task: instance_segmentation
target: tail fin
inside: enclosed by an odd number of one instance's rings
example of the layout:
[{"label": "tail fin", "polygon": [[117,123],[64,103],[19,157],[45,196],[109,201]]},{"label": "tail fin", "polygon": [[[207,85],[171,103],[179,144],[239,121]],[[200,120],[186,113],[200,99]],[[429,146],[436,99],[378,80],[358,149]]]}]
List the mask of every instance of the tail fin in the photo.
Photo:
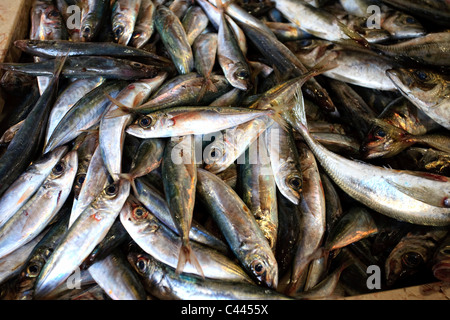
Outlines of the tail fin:
[{"label": "tail fin", "polygon": [[132,189],[135,195],[137,195],[138,194],[137,189],[135,182],[135,176],[129,173],[121,173],[116,175],[120,178],[118,179],[124,179],[129,181]]},{"label": "tail fin", "polygon": [[365,38],[355,31],[352,30],[346,25],[340,21],[338,21],[338,24],[341,30],[351,39],[361,46],[368,49],[371,49],[372,47],[368,41]]},{"label": "tail fin", "polygon": [[217,88],[209,77],[205,77],[204,79],[204,83],[203,83],[198,96],[197,99],[197,103],[199,103],[206,93],[208,91],[213,92],[217,92],[218,89]]},{"label": "tail fin", "polygon": [[177,266],[176,271],[177,274],[180,274],[184,268],[187,262],[191,263],[196,269],[198,273],[203,277],[201,278],[205,278],[203,271],[192,249],[189,245],[185,245],[183,244],[180,249],[179,257]]}]

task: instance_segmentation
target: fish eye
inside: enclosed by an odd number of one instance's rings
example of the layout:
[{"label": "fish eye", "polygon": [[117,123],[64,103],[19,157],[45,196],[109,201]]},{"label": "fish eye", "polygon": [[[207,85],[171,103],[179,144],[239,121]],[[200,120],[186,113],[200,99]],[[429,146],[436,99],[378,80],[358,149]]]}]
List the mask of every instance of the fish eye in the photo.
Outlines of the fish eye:
[{"label": "fish eye", "polygon": [[239,71],[238,71],[236,75],[238,78],[243,80],[248,79],[249,75],[249,73],[245,70],[241,70]]},{"label": "fish eye", "polygon": [[252,269],[255,273],[257,276],[262,275],[265,271],[265,270],[264,266],[262,262],[258,260],[254,260],[251,265]]},{"label": "fish eye", "polygon": [[381,130],[383,129],[379,129],[375,132],[375,136],[382,138],[384,138],[386,135],[385,131]]},{"label": "fish eye", "polygon": [[304,39],[300,41],[299,44],[299,45],[303,47],[307,47],[311,45],[312,44],[312,40],[310,39]]},{"label": "fish eye", "polygon": [[61,162],[57,164],[53,167],[52,172],[54,175],[59,176],[64,172],[65,168],[65,167],[64,163]]},{"label": "fish eye", "polygon": [[118,38],[123,34],[124,30],[125,29],[121,26],[119,26],[119,28],[118,26],[114,32],[117,38]]},{"label": "fish eye", "polygon": [[143,273],[145,273],[147,269],[147,262],[145,258],[141,257],[139,257],[136,263],[136,266],[139,271]]},{"label": "fish eye", "polygon": [[119,190],[115,184],[112,184],[107,187],[106,187],[105,191],[107,195],[112,196],[116,195],[118,191]]},{"label": "fish eye", "polygon": [[91,32],[91,30],[90,26],[86,26],[83,30],[83,33],[88,34],[92,33]]},{"label": "fish eye", "polygon": [[403,264],[407,267],[413,268],[418,266],[422,264],[424,262],[422,256],[419,254],[415,252],[407,252],[409,253],[405,253],[402,257],[402,260]]},{"label": "fish eye", "polygon": [[416,22],[415,18],[414,18],[410,16],[409,16],[405,19],[406,23],[411,24],[417,23]]},{"label": "fish eye", "polygon": [[132,213],[134,217],[138,219],[142,219],[146,217],[148,215],[148,211],[144,208],[140,206],[139,206],[135,208]]},{"label": "fish eye", "polygon": [[40,269],[38,265],[36,264],[32,264],[28,266],[26,272],[28,277],[37,277],[39,275]]},{"label": "fish eye", "polygon": [[54,18],[59,17],[59,12],[56,10],[51,10],[48,14],[47,16],[49,17],[53,17]]},{"label": "fish eye", "polygon": [[294,190],[296,191],[300,191],[302,187],[302,179],[299,177],[295,175],[293,176],[289,176],[287,181],[289,186],[290,187]]},{"label": "fish eye", "polygon": [[428,80],[429,77],[428,76],[426,72],[419,70],[415,71],[414,73],[416,76],[420,81],[424,81]]},{"label": "fish eye", "polygon": [[450,255],[450,246],[446,246],[440,250],[440,253],[444,255]]},{"label": "fish eye", "polygon": [[139,121],[138,123],[140,127],[145,128],[149,128],[153,123],[153,119],[149,116],[143,116]]}]

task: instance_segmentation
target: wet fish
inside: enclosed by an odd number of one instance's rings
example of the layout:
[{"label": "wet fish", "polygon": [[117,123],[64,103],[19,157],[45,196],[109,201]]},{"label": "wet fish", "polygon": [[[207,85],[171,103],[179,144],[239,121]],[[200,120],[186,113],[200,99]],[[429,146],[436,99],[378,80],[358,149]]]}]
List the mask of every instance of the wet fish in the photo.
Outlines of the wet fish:
[{"label": "wet fish", "polygon": [[108,81],[99,86],[87,93],[84,97],[77,101],[73,107],[65,114],[53,131],[53,132],[45,146],[44,153],[48,152],[59,146],[67,143],[74,139],[84,131],[89,129],[98,123],[109,105],[110,101],[105,93],[114,97],[128,84],[124,81],[118,80],[116,81]]},{"label": "wet fish", "polygon": [[[120,215],[121,221],[131,237],[141,249],[163,263],[175,268],[178,263],[178,259],[179,249],[181,245],[181,238],[158,220],[151,212],[140,207],[133,209],[131,205],[125,206]],[[252,282],[250,278],[240,266],[227,256],[214,249],[204,245],[191,241],[191,246],[201,266],[205,278],[221,279],[236,282]],[[198,274],[196,268],[188,263],[183,270],[183,274]]]},{"label": "wet fish", "polygon": [[201,7],[197,5],[193,5],[188,8],[186,12],[181,21],[186,32],[188,43],[192,46],[197,37],[205,30],[209,22],[208,16],[206,15]]},{"label": "wet fish", "polygon": [[152,36],[154,32],[154,13],[156,7],[152,0],[142,0],[141,4],[131,39],[130,40],[130,45],[137,48],[141,48],[149,41]]},{"label": "wet fish", "polygon": [[109,1],[105,0],[84,0],[82,4],[81,21],[81,41],[86,42],[93,42],[98,35],[105,12],[107,12],[109,5]]},{"label": "wet fish", "polygon": [[[170,213],[169,208],[164,195],[157,192],[147,181],[142,178],[138,178],[136,181],[136,197],[145,208],[154,214],[156,218],[164,224],[167,228],[176,233],[178,232]],[[226,244],[212,234],[204,227],[195,220],[193,220],[189,232],[189,236],[191,240],[210,247],[224,254],[228,254],[229,249]],[[138,210],[135,207],[134,210]]]},{"label": "wet fish", "polygon": [[[123,173],[122,168],[123,147],[125,140],[125,129],[133,120],[133,114],[122,113],[120,116],[110,117],[112,113],[122,111],[111,101],[107,106],[100,120],[99,131],[99,141],[100,149],[102,153],[103,161],[110,175],[116,180],[118,179],[120,174]],[[122,89],[115,98],[116,103],[127,106],[127,108],[134,109],[140,107],[162,84],[167,77],[167,73],[162,73],[151,79],[143,79],[129,84]]]},{"label": "wet fish", "polygon": [[116,250],[103,259],[96,262],[87,269],[95,281],[108,295],[112,300],[146,300],[146,293],[143,285],[134,270],[130,265],[122,252]]},{"label": "wet fish", "polygon": [[397,68],[387,70],[386,73],[401,93],[405,97],[432,119],[448,130],[450,127],[450,116],[448,113],[448,106],[449,100],[448,96],[449,84],[448,76],[436,72],[419,69],[413,69]]},{"label": "wet fish", "polygon": [[131,39],[139,12],[141,4],[141,0],[116,0],[112,7],[111,21],[112,19],[112,29],[115,36],[115,41],[120,44],[127,45]]},{"label": "wet fish", "polygon": [[[127,255],[130,263],[140,275],[142,280],[148,291],[158,298],[165,300],[193,300],[191,299],[211,300],[290,300],[290,298],[273,290],[268,290],[253,284],[211,279],[204,279],[192,275],[176,274],[174,269],[160,262],[147,253],[131,252]],[[171,288],[170,292],[165,288]]]},{"label": "wet fish", "polygon": [[[396,219],[416,224],[440,226],[450,224],[449,209],[445,207],[445,200],[447,196],[443,191],[448,180],[445,176],[422,174],[415,172],[389,169],[351,160],[329,151],[314,140],[311,136],[306,126],[306,120],[301,96],[300,95],[294,111],[297,112],[299,121],[293,125],[302,136],[315,155],[317,160],[337,185],[350,196],[375,211]],[[436,199],[428,202],[419,190],[425,185],[432,186],[442,185],[435,191],[442,202]],[[420,196],[415,198],[415,194]],[[370,172],[369,176],[365,175]]]},{"label": "wet fish", "polygon": [[[278,269],[276,260],[268,242],[253,216],[248,208],[242,200],[228,185],[215,175],[198,167],[197,174],[197,195],[200,200],[205,205],[220,229],[236,257],[244,267],[247,272],[259,283],[270,288],[276,289],[278,281]],[[251,233],[251,237],[247,236]]]},{"label": "wet fish", "polygon": [[82,213],[70,228],[52,254],[50,258],[44,266],[39,276],[36,284],[35,293],[37,299],[42,299],[49,295],[57,286],[64,282],[83,261],[95,247],[105,236],[117,217],[129,194],[130,188],[130,183],[126,180],[120,180],[115,183],[108,185],[104,190]]},{"label": "wet fish", "polygon": [[155,10],[155,27],[159,34],[163,43],[170,55],[175,67],[179,74],[185,74],[193,71],[194,65],[193,53],[187,37],[186,32],[179,18],[167,7],[163,5],[158,5]]},{"label": "wet fish", "polygon": [[70,151],[53,167],[52,171],[33,196],[5,223],[0,227],[0,241],[1,245],[0,254],[0,258],[19,248],[40,234],[56,215],[67,199],[72,188],[67,188],[68,185],[72,185],[76,173],[77,165],[77,155],[75,151]]},{"label": "wet fish", "polygon": [[52,152],[39,158],[30,165],[26,169],[11,185],[5,192],[0,199],[0,226],[7,222],[19,209],[27,203],[27,202],[43,184],[45,180],[51,173],[54,167],[68,150],[67,146],[63,146],[56,149]]},{"label": "wet fish", "polygon": [[427,263],[431,260],[435,251],[439,244],[449,232],[446,228],[431,228],[417,227],[402,238],[390,253],[386,260],[385,265],[386,282],[389,287],[419,272],[424,268]]},{"label": "wet fish", "polygon": [[433,258],[432,262],[433,266],[432,265],[432,270],[434,277],[442,281],[449,281],[450,251],[450,237],[448,234],[441,242],[435,252]]}]

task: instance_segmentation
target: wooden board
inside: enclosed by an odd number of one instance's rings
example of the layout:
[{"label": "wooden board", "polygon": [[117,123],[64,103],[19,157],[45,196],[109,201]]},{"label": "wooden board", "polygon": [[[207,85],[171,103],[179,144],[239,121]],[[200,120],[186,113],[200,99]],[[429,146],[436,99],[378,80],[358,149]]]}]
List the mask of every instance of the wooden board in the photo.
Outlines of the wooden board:
[{"label": "wooden board", "polygon": [[437,282],[435,283],[427,284],[416,286],[399,289],[384,291],[361,295],[341,298],[341,300],[450,300],[450,283],[446,282]]}]

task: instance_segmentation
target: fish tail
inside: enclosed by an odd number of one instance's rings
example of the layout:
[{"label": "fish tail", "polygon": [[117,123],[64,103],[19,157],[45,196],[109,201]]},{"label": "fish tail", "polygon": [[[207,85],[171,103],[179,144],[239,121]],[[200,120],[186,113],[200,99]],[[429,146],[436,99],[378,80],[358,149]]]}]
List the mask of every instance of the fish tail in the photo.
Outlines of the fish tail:
[{"label": "fish tail", "polygon": [[205,76],[204,82],[200,90],[199,94],[197,98],[197,103],[199,103],[202,99],[206,93],[207,91],[216,92],[217,92],[217,88],[214,84],[210,78],[206,78]]},{"label": "fish tail", "polygon": [[113,104],[118,107],[116,109],[108,112],[105,116],[106,119],[110,119],[122,116],[129,114],[133,114],[134,115],[139,114],[131,107],[127,106],[118,100],[114,98],[107,93],[105,93],[105,95],[111,102]]},{"label": "fish tail", "polygon": [[338,21],[338,24],[343,33],[349,37],[351,39],[361,46],[362,46],[367,49],[372,49],[372,47],[368,41],[365,38],[355,31],[351,30],[350,28],[340,21]]},{"label": "fish tail", "polygon": [[54,76],[53,76],[55,79],[59,79],[60,76],[64,67],[66,61],[69,55],[69,50],[65,55],[57,57],[55,60],[55,67]]},{"label": "fish tail", "polygon": [[180,249],[179,257],[178,262],[176,269],[176,274],[180,274],[184,268],[187,262],[188,262],[194,266],[199,274],[204,278],[205,278],[203,271],[191,247],[188,245],[183,244]]},{"label": "fish tail", "polygon": [[134,194],[138,194],[137,189],[135,182],[135,176],[129,173],[121,173],[116,175],[120,178],[118,179],[124,179],[129,181],[130,183],[130,185],[134,193]]}]

